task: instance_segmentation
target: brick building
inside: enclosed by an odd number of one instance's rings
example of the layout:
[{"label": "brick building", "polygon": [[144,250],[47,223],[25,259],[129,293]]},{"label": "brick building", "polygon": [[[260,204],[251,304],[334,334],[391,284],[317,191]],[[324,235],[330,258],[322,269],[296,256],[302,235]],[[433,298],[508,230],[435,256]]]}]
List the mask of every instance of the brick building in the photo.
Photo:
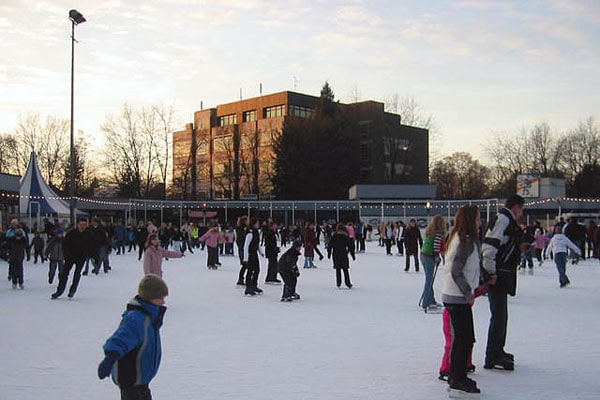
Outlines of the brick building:
[{"label": "brick building", "polygon": [[[184,130],[173,133],[173,179],[174,195],[183,199],[215,199],[270,198],[273,189],[270,180],[274,167],[273,137],[281,133],[286,118],[310,118],[319,100],[318,97],[286,91],[216,106],[218,107],[195,111],[193,123],[187,124]],[[428,184],[428,130],[400,124],[400,115],[384,112],[384,103],[371,101],[339,105],[348,108],[358,121],[360,134],[360,148],[356,149],[355,157],[360,157],[361,171],[356,183],[371,184]]]}]

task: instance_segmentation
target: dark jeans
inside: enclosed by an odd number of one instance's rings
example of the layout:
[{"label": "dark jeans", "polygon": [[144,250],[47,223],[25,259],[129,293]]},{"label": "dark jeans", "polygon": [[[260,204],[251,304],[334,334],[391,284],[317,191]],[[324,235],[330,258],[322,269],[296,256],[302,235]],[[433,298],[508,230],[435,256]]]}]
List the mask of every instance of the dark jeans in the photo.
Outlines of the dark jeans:
[{"label": "dark jeans", "polygon": [[213,247],[207,246],[207,266],[216,266],[216,265],[218,261],[218,249],[217,247]]},{"label": "dark jeans", "polygon": [[64,261],[62,260],[50,260],[49,265],[49,280],[53,282],[57,269],[59,273],[60,276],[60,271],[62,270],[64,265]]},{"label": "dark jeans", "polygon": [[495,285],[489,285],[488,297],[490,309],[490,322],[488,330],[488,334],[486,350],[486,359],[492,361],[501,360],[504,355],[504,347],[506,339],[507,330],[508,312],[507,294],[505,290]]},{"label": "dark jeans", "polygon": [[280,274],[284,282],[282,298],[288,297],[292,295],[296,292],[297,277],[295,274],[291,273],[282,273]]},{"label": "dark jeans", "polygon": [[358,251],[360,252],[364,252],[365,250],[365,239],[364,235],[360,234],[357,234],[356,240],[358,244]]},{"label": "dark jeans", "polygon": [[404,251],[403,240],[398,239],[397,242],[398,253],[402,255],[404,254]]},{"label": "dark jeans", "polygon": [[59,283],[56,291],[57,297],[63,294],[66,288],[66,287],[72,267],[75,266],[75,270],[73,280],[71,286],[69,290],[69,295],[74,295],[78,287],[81,277],[81,273],[83,268],[84,260],[75,262],[74,260],[65,260],[65,263],[63,267],[59,272]]},{"label": "dark jeans", "polygon": [[144,252],[145,250],[144,246],[146,245],[138,242],[138,260],[141,260]]},{"label": "dark jeans", "polygon": [[277,278],[278,263],[277,259],[277,255],[273,255],[268,257],[268,266],[266,280],[267,282],[271,281],[275,281]]},{"label": "dark jeans", "polygon": [[139,386],[135,386],[128,388],[120,388],[121,394],[121,400],[152,400],[151,392],[148,385],[141,385]]},{"label": "dark jeans", "polygon": [[258,278],[260,271],[260,265],[259,260],[257,254],[249,253],[249,260],[247,265],[246,284],[247,289],[253,289],[257,287]]},{"label": "dark jeans", "polygon": [[388,255],[392,255],[391,251],[392,245],[392,239],[386,238],[384,241],[386,250],[386,254]]},{"label": "dark jeans", "polygon": [[336,268],[336,284],[339,288],[340,287],[342,282],[342,272],[343,270],[344,278],[344,282],[345,284],[349,289],[352,285],[350,279],[349,271],[348,268]]},{"label": "dark jeans", "polygon": [[24,260],[20,260],[16,261],[12,261],[9,265],[12,267],[11,270],[10,275],[12,279],[12,283],[22,285],[24,282],[23,261]]},{"label": "dark jeans", "polygon": [[410,267],[410,258],[411,256],[414,257],[415,267],[415,271],[418,272],[419,270],[419,261],[418,256],[415,252],[415,254],[409,254],[407,251],[406,256],[405,267],[405,271],[408,271]]},{"label": "dark jeans", "polygon": [[454,334],[451,352],[450,381],[459,382],[465,382],[467,377],[467,370],[469,357],[471,353],[473,345],[475,341],[472,310],[470,305],[466,304],[451,304],[445,303],[444,305],[449,312]]},{"label": "dark jeans", "polygon": [[100,270],[101,264],[105,273],[107,273],[110,268],[109,261],[109,254],[107,246],[101,246],[98,250],[94,260],[94,266],[93,273],[97,274]]}]

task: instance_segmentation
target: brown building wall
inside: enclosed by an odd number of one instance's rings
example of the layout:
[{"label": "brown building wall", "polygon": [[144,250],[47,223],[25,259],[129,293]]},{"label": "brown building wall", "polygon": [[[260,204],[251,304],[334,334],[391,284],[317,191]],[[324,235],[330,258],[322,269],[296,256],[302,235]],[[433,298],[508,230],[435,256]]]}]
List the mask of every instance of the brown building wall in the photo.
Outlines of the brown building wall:
[{"label": "brown building wall", "polygon": [[[197,199],[228,198],[234,199],[245,194],[255,194],[262,198],[270,198],[273,189],[270,180],[273,173],[274,159],[273,138],[282,131],[285,118],[293,114],[315,108],[320,98],[293,92],[286,91],[226,104],[195,112],[193,125],[187,124],[185,130],[173,133],[173,157],[174,195],[186,199],[194,198],[190,190],[192,136],[195,132],[197,143]],[[361,132],[361,148],[357,149],[356,156],[361,158],[361,173],[357,183],[428,183],[428,130],[400,125],[400,115],[385,113],[383,103],[371,101],[345,105],[359,121]],[[267,117],[265,109],[283,105],[282,115]],[[245,112],[254,112],[255,120],[244,121]],[[220,126],[222,116],[224,121],[230,125]]]}]

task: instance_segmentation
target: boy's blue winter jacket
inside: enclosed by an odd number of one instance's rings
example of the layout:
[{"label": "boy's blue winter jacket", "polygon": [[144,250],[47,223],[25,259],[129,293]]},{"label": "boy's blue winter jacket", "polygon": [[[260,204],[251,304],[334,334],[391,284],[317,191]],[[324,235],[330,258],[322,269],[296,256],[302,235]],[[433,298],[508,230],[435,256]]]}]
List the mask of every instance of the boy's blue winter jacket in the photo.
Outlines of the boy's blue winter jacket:
[{"label": "boy's blue winter jacket", "polygon": [[167,308],[149,303],[136,296],[127,304],[127,310],[123,313],[120,325],[113,335],[107,340],[103,347],[105,354],[114,353],[118,354],[118,361],[114,364],[111,374],[114,383],[122,388],[147,384],[152,380],[157,373],[161,359],[161,343],[159,330],[162,325],[164,314]]}]

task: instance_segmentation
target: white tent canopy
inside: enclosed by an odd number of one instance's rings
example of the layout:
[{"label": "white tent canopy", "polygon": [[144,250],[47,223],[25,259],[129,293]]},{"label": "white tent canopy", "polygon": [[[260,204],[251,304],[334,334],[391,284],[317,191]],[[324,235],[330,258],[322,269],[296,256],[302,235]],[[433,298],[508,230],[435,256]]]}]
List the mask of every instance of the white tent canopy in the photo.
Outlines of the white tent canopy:
[{"label": "white tent canopy", "polygon": [[60,198],[49,186],[43,178],[38,167],[36,154],[32,152],[27,170],[20,181],[20,202],[19,204],[21,213],[30,215],[34,214],[41,215],[70,215],[70,210],[68,202]]}]

